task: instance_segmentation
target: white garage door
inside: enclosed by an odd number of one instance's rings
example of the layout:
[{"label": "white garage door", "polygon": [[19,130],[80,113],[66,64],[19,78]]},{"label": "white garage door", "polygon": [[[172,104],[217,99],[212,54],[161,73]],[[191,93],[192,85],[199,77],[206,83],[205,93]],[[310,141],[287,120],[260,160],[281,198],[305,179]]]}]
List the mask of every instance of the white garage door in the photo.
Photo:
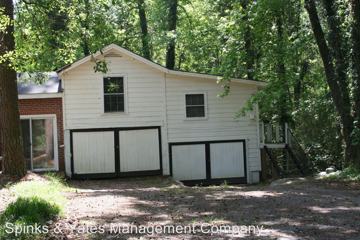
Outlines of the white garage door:
[{"label": "white garage door", "polygon": [[230,178],[243,177],[245,176],[244,163],[244,151],[242,142],[235,142],[231,143],[214,143],[210,144],[210,150],[211,172],[211,178]]},{"label": "white garage door", "polygon": [[127,172],[146,171],[159,170],[160,168],[159,138],[158,129],[145,129],[143,130],[128,130],[119,132],[120,158],[120,172]]},{"label": "white garage door", "polygon": [[194,144],[190,145],[172,145],[172,174],[174,179],[179,180],[197,180],[206,178],[206,171],[205,148],[205,144]]},{"label": "white garage door", "polygon": [[202,183],[204,180],[215,183],[220,181],[229,180],[229,182],[246,183],[245,147],[245,140],[225,140],[223,141],[200,142],[186,143],[170,143],[171,157],[171,168],[173,179],[184,181],[201,180]]},{"label": "white garage door", "polygon": [[77,174],[88,174],[111,173],[115,173],[115,162],[114,139],[114,131],[103,131],[101,132],[73,132],[73,150],[74,173]]}]

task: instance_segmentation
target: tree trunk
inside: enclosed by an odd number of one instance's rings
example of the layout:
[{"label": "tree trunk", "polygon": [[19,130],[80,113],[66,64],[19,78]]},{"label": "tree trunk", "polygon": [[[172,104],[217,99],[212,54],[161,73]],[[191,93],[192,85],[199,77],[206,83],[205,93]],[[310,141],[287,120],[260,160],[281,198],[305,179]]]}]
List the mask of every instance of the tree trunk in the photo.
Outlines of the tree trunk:
[{"label": "tree trunk", "polygon": [[[315,39],[317,43],[319,50],[323,63],[325,71],[326,79],[329,86],[333,101],[338,112],[340,116],[345,144],[345,161],[346,165],[352,164],[358,156],[356,156],[358,151],[353,144],[352,138],[352,134],[354,127],[353,118],[348,110],[348,106],[350,106],[351,102],[347,100],[346,93],[341,92],[346,88],[340,86],[340,84],[343,84],[344,79],[337,79],[342,74],[336,74],[340,71],[338,65],[335,70],[334,62],[339,64],[339,56],[336,56],[336,60],[335,62],[325,38],[325,35],[322,28],[314,0],[305,0],[305,7],[308,13]],[[336,43],[332,42],[331,47],[335,47]],[[339,54],[334,52],[336,50],[332,49],[334,55]],[[330,26],[329,28],[331,32],[331,29],[335,26]],[[336,34],[332,30],[332,34]]]},{"label": "tree trunk", "polygon": [[175,54],[176,56],[175,50],[176,40],[174,36],[172,35],[176,33],[177,18],[177,14],[178,0],[167,0],[168,2],[169,9],[168,10],[168,32],[172,32],[171,37],[167,46],[166,59],[166,67],[170,69],[174,69],[175,65]]},{"label": "tree trunk", "polygon": [[303,82],[307,73],[308,73],[309,69],[309,64],[307,60],[304,60],[301,65],[299,76],[296,80],[294,88],[294,106],[295,110],[298,110],[300,106],[300,100],[302,95],[303,89]]},{"label": "tree trunk", "polygon": [[137,2],[139,19],[140,19],[141,36],[142,44],[142,53],[144,57],[151,60],[152,56],[151,57],[150,42],[150,37],[148,33],[148,27],[146,14],[145,9],[145,5],[144,0],[138,0]]},{"label": "tree trunk", "polygon": [[85,32],[83,35],[82,43],[81,43],[83,51],[84,56],[86,56],[90,55],[89,38],[88,33],[87,33],[90,29],[89,23],[90,9],[90,4],[89,0],[84,0],[85,13],[86,17],[85,17],[84,21],[81,22],[82,27],[84,28]]},{"label": "tree trunk", "polygon": [[[354,127],[357,128],[357,136],[356,136],[358,143],[360,140],[360,0],[351,0],[351,10],[353,18],[352,39],[352,49],[353,57],[352,55],[353,63],[352,61],[353,83],[354,107],[355,117],[357,122]],[[353,155],[354,155],[353,164],[360,170],[360,143],[359,143],[353,147],[355,149]]]},{"label": "tree trunk", "polygon": [[249,12],[247,9],[249,4],[249,0],[244,0],[241,2],[242,8],[246,11],[245,15],[243,19],[246,24],[244,35],[245,46],[246,58],[246,68],[247,72],[246,73],[246,78],[249,79],[254,79],[255,65],[255,52],[253,48],[253,34],[251,30],[251,27],[249,23],[249,15],[248,17]]},{"label": "tree trunk", "polygon": [[[3,173],[14,176],[21,177],[26,174],[25,163],[22,147],[20,123],[18,104],[18,98],[16,72],[12,68],[9,61],[5,61],[0,63],[0,123],[3,148]],[[0,55],[2,56],[10,51],[13,51],[15,47],[14,38],[14,28],[12,24],[7,27],[5,32],[0,32]],[[0,8],[3,8],[6,16],[13,20],[14,9],[12,0],[0,0]]]},{"label": "tree trunk", "polygon": [[278,80],[280,84],[282,89],[280,98],[281,98],[280,102],[281,102],[279,115],[280,119],[279,119],[281,123],[285,123],[289,122],[288,111],[288,105],[289,97],[287,93],[289,92],[289,88],[286,77],[286,69],[284,61],[283,45],[284,37],[284,32],[283,25],[282,12],[278,11],[276,18],[277,42],[278,46],[277,47],[276,68]]}]

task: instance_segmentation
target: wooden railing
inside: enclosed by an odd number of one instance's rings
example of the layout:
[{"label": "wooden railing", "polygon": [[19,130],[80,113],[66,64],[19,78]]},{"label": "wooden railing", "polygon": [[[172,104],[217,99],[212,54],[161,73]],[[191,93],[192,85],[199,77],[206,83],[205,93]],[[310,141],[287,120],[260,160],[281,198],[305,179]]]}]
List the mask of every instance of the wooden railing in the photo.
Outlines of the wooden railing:
[{"label": "wooden railing", "polygon": [[263,123],[259,126],[261,130],[260,134],[262,153],[262,164],[265,175],[271,175],[275,178],[288,176],[299,175],[305,176],[311,173],[311,164],[303,148],[287,124],[282,125],[275,123]]}]

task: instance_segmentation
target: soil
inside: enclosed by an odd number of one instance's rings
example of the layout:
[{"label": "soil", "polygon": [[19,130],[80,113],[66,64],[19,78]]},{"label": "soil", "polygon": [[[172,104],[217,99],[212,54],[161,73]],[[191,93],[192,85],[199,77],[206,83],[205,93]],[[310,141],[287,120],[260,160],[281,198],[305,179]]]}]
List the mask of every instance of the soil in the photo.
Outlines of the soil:
[{"label": "soil", "polygon": [[[69,183],[76,191],[64,193],[69,200],[62,218],[51,224],[52,232],[48,237],[54,239],[231,239],[235,238],[256,239],[327,239],[360,239],[360,186],[356,184],[330,183],[318,181],[311,179],[291,179],[281,180],[269,185],[245,185],[202,187],[186,187],[167,178],[139,178],[133,179],[70,181]],[[187,225],[194,226],[198,232],[202,228],[209,231],[212,226],[224,226],[257,225],[264,228],[260,235],[244,233],[238,235],[226,231],[210,234],[197,232],[193,234],[189,233],[175,234],[156,233],[152,234],[116,234],[110,227],[119,226]],[[56,227],[62,231],[55,233]],[[87,225],[87,234],[83,233]],[[0,196],[5,194],[0,192]]]}]

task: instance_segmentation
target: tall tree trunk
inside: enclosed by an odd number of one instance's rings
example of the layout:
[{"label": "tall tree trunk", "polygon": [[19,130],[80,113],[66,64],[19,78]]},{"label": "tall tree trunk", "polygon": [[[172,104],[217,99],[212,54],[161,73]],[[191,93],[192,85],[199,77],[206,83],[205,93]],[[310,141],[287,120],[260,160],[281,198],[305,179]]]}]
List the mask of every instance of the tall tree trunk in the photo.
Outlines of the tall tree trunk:
[{"label": "tall tree trunk", "polygon": [[85,32],[83,35],[83,38],[81,44],[83,51],[84,56],[86,56],[90,55],[89,38],[88,33],[87,33],[90,29],[89,23],[90,9],[90,4],[89,0],[84,0],[85,12],[86,17],[85,17],[84,21],[81,22],[82,27],[84,28]]},{"label": "tall tree trunk", "polygon": [[300,70],[299,76],[296,80],[294,88],[294,104],[295,110],[298,110],[300,106],[300,101],[303,90],[303,82],[305,77],[309,70],[309,62],[306,60],[304,60],[301,65]]},{"label": "tall tree trunk", "polygon": [[254,79],[255,65],[255,54],[256,56],[253,46],[253,34],[251,29],[251,25],[249,23],[249,13],[248,8],[249,4],[249,0],[243,0],[241,3],[242,8],[244,9],[246,13],[245,14],[243,18],[244,22],[246,22],[245,32],[244,33],[245,48],[246,58],[246,78],[249,79]]},{"label": "tall tree trunk", "polygon": [[[353,89],[354,101],[355,101],[354,105],[354,109],[356,121],[355,128],[357,128],[357,134],[356,138],[360,141],[360,83],[360,0],[351,0],[351,10],[353,19],[352,38],[352,50],[353,57],[352,55],[353,63],[352,61],[353,83]],[[360,143],[358,145],[354,147],[356,152],[354,154],[356,159],[354,163],[360,170]]]},{"label": "tall tree trunk", "polygon": [[289,88],[286,77],[286,69],[284,61],[283,45],[284,38],[284,34],[282,14],[283,14],[280,10],[277,14],[276,18],[277,40],[278,47],[277,48],[277,58],[276,56],[277,61],[276,65],[277,72],[277,76],[282,88],[283,88],[281,92],[281,102],[279,116],[280,114],[280,121],[281,123],[285,123],[289,121],[288,114],[288,105],[289,97],[287,93],[289,92]]},{"label": "tall tree trunk", "polygon": [[[10,65],[10,61],[0,62],[0,123],[3,146],[3,173],[19,177],[24,176],[26,172],[22,146],[21,135],[20,122],[18,104],[18,98],[16,72]],[[1,56],[15,49],[13,19],[14,9],[12,0],[0,0],[0,8],[3,8],[5,15],[11,19],[12,23],[8,26],[4,32],[0,32],[0,54]]]},{"label": "tall tree trunk", "polygon": [[138,0],[137,2],[139,19],[140,19],[141,36],[142,44],[142,53],[144,57],[151,60],[152,56],[151,57],[150,41],[150,37],[148,33],[148,27],[144,0]]},{"label": "tall tree trunk", "polygon": [[166,67],[170,69],[174,69],[175,65],[175,54],[176,56],[175,49],[176,41],[174,36],[172,35],[176,33],[177,17],[178,0],[167,0],[168,4],[168,28],[168,32],[172,32],[170,41],[169,42],[167,46],[166,59]]},{"label": "tall tree trunk", "polygon": [[[356,154],[358,146],[353,145],[352,137],[352,133],[354,128],[353,118],[351,114],[348,110],[348,106],[351,106],[351,103],[346,96],[346,93],[343,93],[345,87],[339,85],[344,84],[344,79],[337,79],[340,75],[341,67],[338,66],[336,67],[333,65],[339,62],[339,56],[335,56],[336,59],[335,62],[329,47],[326,41],[325,36],[320,21],[315,2],[314,0],[305,0],[305,7],[308,13],[314,35],[315,39],[317,43],[324,67],[327,82],[329,86],[333,101],[341,119],[344,139],[346,147],[345,148],[345,155],[346,165],[349,165],[353,163],[358,161]],[[333,35],[337,35],[332,30],[333,26],[329,23],[330,27],[329,28]],[[331,43],[331,47],[335,47],[336,43]],[[334,55],[339,54],[334,52],[337,50],[332,49]]]}]

